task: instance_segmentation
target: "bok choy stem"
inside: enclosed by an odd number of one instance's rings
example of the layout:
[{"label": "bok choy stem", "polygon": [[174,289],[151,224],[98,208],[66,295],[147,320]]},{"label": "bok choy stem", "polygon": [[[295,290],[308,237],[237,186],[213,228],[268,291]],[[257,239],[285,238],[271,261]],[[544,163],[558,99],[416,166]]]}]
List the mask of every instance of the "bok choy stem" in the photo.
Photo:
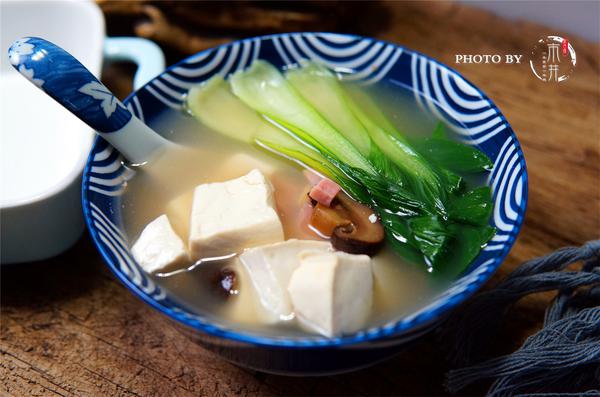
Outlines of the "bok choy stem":
[{"label": "bok choy stem", "polygon": [[421,180],[428,184],[434,191],[441,192],[440,180],[433,169],[429,165],[425,159],[415,150],[411,146],[407,140],[389,121],[369,96],[354,89],[352,93],[354,101],[348,101],[352,112],[366,129],[373,140],[382,151],[395,163],[409,175],[416,179]]},{"label": "bok choy stem", "polygon": [[289,69],[285,74],[287,80],[310,105],[327,121],[338,131],[349,140],[380,174],[384,175],[399,184],[403,184],[403,177],[397,166],[392,162],[388,158],[373,141],[364,125],[356,118],[350,107],[350,99],[334,74],[326,68],[312,62],[305,62],[301,63],[301,67]]},{"label": "bok choy stem", "polygon": [[286,80],[276,68],[270,64],[260,60],[255,62],[248,70],[237,72],[231,76],[230,80],[233,93],[250,107],[287,129],[302,140],[307,141],[316,146],[322,151],[352,166],[373,174],[377,172],[362,154],[341,134],[326,121],[313,107],[308,104]]},{"label": "bok choy stem", "polygon": [[311,104],[324,118],[356,147],[363,156],[368,157],[371,151],[371,140],[367,131],[364,127],[355,117],[349,109],[346,96],[335,75],[327,69],[314,63],[304,62],[301,67],[289,69],[285,74],[287,80],[307,102]]},{"label": "bok choy stem", "polygon": [[266,141],[278,147],[297,153],[302,153],[306,158],[310,157],[314,163],[318,164],[327,162],[317,150],[285,133],[245,104],[231,92],[229,84],[219,75],[213,77],[206,82],[192,87],[188,93],[187,106],[193,116],[212,129],[222,134],[243,142],[254,144],[258,140]]}]

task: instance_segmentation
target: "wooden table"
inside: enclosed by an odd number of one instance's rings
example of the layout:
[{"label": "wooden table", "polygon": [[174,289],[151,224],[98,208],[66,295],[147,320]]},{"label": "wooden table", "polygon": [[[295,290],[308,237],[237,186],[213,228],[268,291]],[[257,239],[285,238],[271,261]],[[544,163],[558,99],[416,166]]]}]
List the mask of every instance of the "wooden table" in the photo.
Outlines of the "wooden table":
[{"label": "wooden table", "polygon": [[[262,374],[238,368],[213,356],[178,333],[156,312],[131,295],[110,273],[86,235],[72,250],[54,259],[34,264],[2,268],[0,363],[0,394],[19,396],[57,395],[181,396],[294,395],[322,394],[339,395],[444,395],[442,384],[444,374],[449,368],[433,338],[424,338],[392,360],[355,373],[321,378],[290,378]],[[466,6],[443,3],[387,3],[387,23],[381,22],[374,35],[426,53],[454,67],[487,93],[503,111],[522,143],[530,176],[530,195],[525,225],[513,250],[496,277],[501,277],[523,261],[567,245],[578,245],[600,236],[600,47],[576,37],[569,37],[576,50],[578,64],[570,80],[561,84],[546,84],[534,78],[528,65],[454,65],[455,53],[486,54],[527,54],[537,39],[543,35],[563,33],[554,29],[521,22],[510,22]],[[510,352],[529,334],[539,327],[550,293],[525,298],[512,313],[501,343],[505,351]],[[486,389],[472,389],[476,394]]]}]

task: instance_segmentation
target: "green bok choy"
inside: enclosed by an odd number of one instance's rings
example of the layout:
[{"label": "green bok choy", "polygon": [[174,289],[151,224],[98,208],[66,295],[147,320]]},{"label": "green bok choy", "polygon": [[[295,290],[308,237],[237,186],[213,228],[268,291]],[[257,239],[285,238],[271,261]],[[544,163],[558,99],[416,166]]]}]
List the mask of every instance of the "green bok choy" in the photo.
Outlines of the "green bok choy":
[{"label": "green bok choy", "polygon": [[472,147],[455,142],[446,137],[443,126],[438,127],[432,137],[412,142],[395,128],[372,99],[363,92],[346,89],[330,70],[312,63],[306,63],[283,74],[272,65],[263,61],[255,61],[249,69],[237,72],[227,81],[218,76],[191,89],[188,96],[188,107],[197,119],[215,131],[241,141],[257,145],[315,170],[339,183],[353,198],[370,206],[380,217],[392,247],[408,259],[427,264],[431,271],[454,275],[460,273],[475,257],[486,242],[493,236],[494,230],[488,223],[492,208],[491,192],[487,186],[468,190],[460,173],[480,172],[491,168],[491,162],[483,153]]}]

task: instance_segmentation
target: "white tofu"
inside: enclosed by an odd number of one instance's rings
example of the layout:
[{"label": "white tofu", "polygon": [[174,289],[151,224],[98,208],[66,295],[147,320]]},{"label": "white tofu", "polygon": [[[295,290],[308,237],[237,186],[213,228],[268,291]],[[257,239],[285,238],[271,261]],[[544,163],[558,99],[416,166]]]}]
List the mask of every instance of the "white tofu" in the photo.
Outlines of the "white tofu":
[{"label": "white tofu", "polygon": [[329,337],[355,332],[361,329],[365,326],[370,313],[372,304],[373,282],[371,259],[365,255],[355,255],[339,252],[312,252],[300,253],[300,266],[293,272],[288,289],[296,316],[301,325],[308,329]]},{"label": "white tofu", "polygon": [[196,187],[194,193],[190,223],[189,246],[191,257],[196,260],[201,258],[221,256],[239,252],[245,248],[249,248],[276,242],[283,241],[284,237],[282,225],[275,209],[272,186],[261,172],[255,169],[246,175],[226,182],[203,184]]},{"label": "white tofu", "polygon": [[275,322],[291,318],[293,311],[287,288],[292,274],[300,264],[299,254],[306,251],[327,252],[332,250],[331,244],[325,241],[303,240],[290,239],[284,242],[248,249],[241,254],[239,258],[251,280],[263,310],[269,314],[266,322]]},{"label": "white tofu", "polygon": [[132,252],[134,257],[140,266],[148,273],[165,272],[175,270],[185,265],[189,259],[183,242],[173,229],[166,215],[161,215],[146,226],[132,248]]}]

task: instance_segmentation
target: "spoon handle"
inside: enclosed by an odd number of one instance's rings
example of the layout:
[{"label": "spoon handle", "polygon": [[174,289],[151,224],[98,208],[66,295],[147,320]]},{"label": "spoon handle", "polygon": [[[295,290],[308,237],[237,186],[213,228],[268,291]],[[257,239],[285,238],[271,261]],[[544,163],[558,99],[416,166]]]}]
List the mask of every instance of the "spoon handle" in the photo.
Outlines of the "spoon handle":
[{"label": "spoon handle", "polygon": [[166,147],[170,143],[153,131],[137,118],[86,68],[65,50],[41,38],[27,37],[15,41],[8,50],[9,60],[13,67],[31,82],[62,105],[95,130],[133,163],[145,163],[157,150]]}]

